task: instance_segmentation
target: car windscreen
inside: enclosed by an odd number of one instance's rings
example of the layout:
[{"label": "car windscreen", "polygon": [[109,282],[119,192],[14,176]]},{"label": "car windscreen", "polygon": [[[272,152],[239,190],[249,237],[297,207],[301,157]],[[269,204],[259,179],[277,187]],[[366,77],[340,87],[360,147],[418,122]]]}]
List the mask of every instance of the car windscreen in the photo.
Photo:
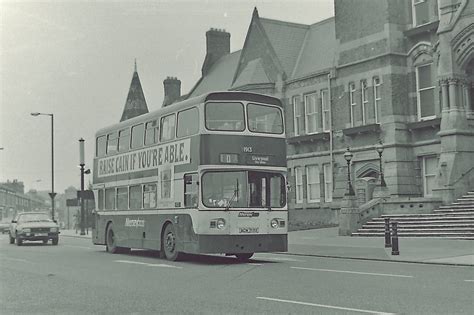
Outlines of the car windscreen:
[{"label": "car windscreen", "polygon": [[30,222],[49,221],[47,222],[52,221],[47,214],[42,213],[39,213],[35,214],[23,214],[19,216],[18,221],[19,222]]}]

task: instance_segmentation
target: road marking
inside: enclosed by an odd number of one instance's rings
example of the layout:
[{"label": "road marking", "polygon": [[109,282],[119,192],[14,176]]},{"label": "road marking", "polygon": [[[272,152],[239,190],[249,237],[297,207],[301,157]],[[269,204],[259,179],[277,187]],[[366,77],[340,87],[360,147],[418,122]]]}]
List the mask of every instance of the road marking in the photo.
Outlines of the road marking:
[{"label": "road marking", "polygon": [[93,249],[94,247],[79,246],[75,245],[63,245],[61,246],[70,247],[78,248],[87,249]]},{"label": "road marking", "polygon": [[2,259],[16,261],[31,263],[33,262],[27,260],[18,258],[4,257],[0,257]]},{"label": "road marking", "polygon": [[291,267],[289,268],[296,269],[304,270],[319,271],[331,272],[342,273],[348,273],[355,274],[368,275],[383,276],[392,277],[411,278],[413,278],[413,276],[406,275],[392,274],[373,273],[363,272],[350,271],[340,270],[323,269],[311,268],[295,267]]},{"label": "road marking", "polygon": [[249,265],[257,266],[261,266],[264,264],[256,263],[246,263]]},{"label": "road marking", "polygon": [[260,257],[254,257],[254,259],[256,259],[261,260],[259,259],[265,260],[282,261],[300,262],[305,262],[304,260],[300,260],[292,258],[278,257],[271,257],[263,256],[265,257],[258,256]]},{"label": "road marking", "polygon": [[474,282],[474,280],[463,280],[466,282]]},{"label": "road marking", "polygon": [[182,267],[178,266],[169,265],[165,264],[154,264],[141,262],[124,260],[115,260],[115,262],[123,263],[134,264],[143,265],[153,267],[158,267],[175,268],[182,269]]},{"label": "road marking", "polygon": [[255,297],[258,299],[273,301],[280,302],[295,304],[310,306],[314,306],[323,308],[336,309],[340,310],[357,312],[373,314],[384,314],[386,315],[393,314],[395,313],[390,313],[375,311],[361,309],[351,308],[336,306],[320,304],[304,302],[289,300],[280,299],[264,297]]}]

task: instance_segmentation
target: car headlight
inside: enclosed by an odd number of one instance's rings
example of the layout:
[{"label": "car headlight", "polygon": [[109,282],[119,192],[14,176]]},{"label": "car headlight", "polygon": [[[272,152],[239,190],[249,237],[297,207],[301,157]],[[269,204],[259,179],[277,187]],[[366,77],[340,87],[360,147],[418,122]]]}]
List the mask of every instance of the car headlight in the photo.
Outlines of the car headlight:
[{"label": "car headlight", "polygon": [[58,232],[58,228],[56,227],[52,227],[54,228],[50,228],[50,232]]},{"label": "car headlight", "polygon": [[217,228],[220,229],[224,229],[225,227],[225,220],[221,218],[217,219]]},{"label": "car headlight", "polygon": [[279,226],[279,221],[276,219],[272,219],[270,223],[271,227],[274,228],[278,228]]},{"label": "car headlight", "polygon": [[29,228],[25,228],[21,229],[21,232],[28,233],[32,232],[31,231],[31,229]]}]

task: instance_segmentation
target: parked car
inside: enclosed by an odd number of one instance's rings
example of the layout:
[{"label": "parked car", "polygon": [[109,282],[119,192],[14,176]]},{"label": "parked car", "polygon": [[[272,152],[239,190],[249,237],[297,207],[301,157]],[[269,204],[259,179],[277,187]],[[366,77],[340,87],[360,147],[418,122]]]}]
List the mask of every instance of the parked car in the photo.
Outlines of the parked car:
[{"label": "parked car", "polygon": [[10,244],[16,243],[20,247],[23,243],[23,241],[43,241],[44,245],[51,239],[53,245],[57,245],[59,240],[59,228],[57,223],[51,219],[47,213],[39,212],[24,212],[17,215],[10,223],[9,234]]},{"label": "parked car", "polygon": [[0,224],[0,231],[2,234],[7,233],[8,233],[9,229],[10,222],[6,221],[1,221]]}]

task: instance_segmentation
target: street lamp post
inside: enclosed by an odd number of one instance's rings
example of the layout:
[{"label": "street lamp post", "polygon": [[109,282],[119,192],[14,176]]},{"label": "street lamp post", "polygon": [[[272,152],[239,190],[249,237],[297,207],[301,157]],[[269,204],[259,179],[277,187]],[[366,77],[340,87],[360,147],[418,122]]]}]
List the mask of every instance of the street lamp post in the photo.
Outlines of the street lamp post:
[{"label": "street lamp post", "polygon": [[33,116],[39,116],[41,115],[46,116],[50,116],[51,118],[51,172],[52,178],[51,182],[52,184],[51,193],[49,193],[51,199],[52,218],[53,222],[55,219],[54,215],[55,211],[55,202],[54,197],[55,199],[56,194],[54,191],[54,115],[51,113],[46,113],[34,112],[30,114]]},{"label": "street lamp post", "polygon": [[82,137],[79,141],[80,164],[81,176],[81,193],[80,197],[81,209],[81,230],[80,235],[85,235],[85,228],[84,224],[85,219],[84,206],[84,168],[85,164],[84,151],[84,140]]},{"label": "street lamp post", "polygon": [[380,169],[381,183],[381,187],[386,187],[386,183],[385,183],[383,171],[382,166],[382,154],[384,150],[383,144],[381,141],[375,146],[375,150],[378,152],[379,156]]},{"label": "street lamp post", "polygon": [[350,172],[350,164],[352,157],[353,159],[353,154],[348,147],[346,152],[344,154],[344,158],[347,162],[347,166],[348,168],[347,172],[348,178],[348,195],[350,196],[354,196],[355,194],[351,183]]}]

